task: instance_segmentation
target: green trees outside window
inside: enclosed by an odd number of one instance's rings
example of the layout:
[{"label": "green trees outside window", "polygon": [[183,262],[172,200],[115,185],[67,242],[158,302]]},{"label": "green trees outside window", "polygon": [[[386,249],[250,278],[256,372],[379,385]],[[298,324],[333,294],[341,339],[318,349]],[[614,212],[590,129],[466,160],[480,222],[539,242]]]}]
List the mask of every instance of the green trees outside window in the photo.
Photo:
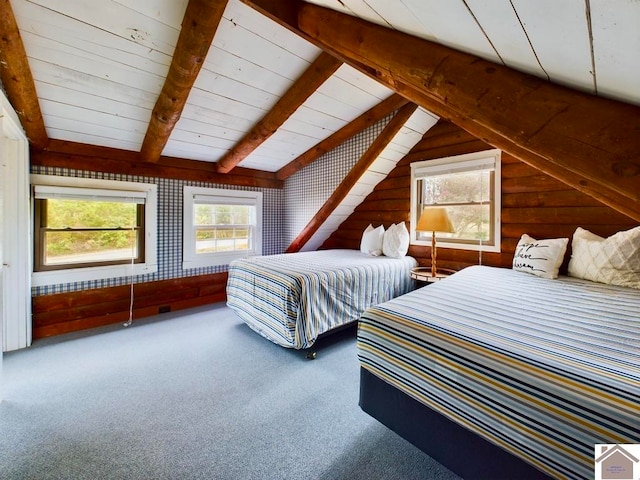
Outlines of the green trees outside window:
[{"label": "green trees outside window", "polygon": [[102,201],[70,199],[36,199],[36,244],[35,261],[36,271],[72,266],[102,265],[135,261],[140,261],[144,248],[143,226],[144,222],[144,204],[122,201]]}]

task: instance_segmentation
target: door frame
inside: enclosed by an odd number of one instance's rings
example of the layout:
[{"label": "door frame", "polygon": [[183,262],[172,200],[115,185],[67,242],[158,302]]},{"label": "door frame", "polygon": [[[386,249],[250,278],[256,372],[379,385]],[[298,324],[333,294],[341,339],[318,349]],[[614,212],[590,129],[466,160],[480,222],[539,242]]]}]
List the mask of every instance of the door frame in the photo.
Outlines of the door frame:
[{"label": "door frame", "polygon": [[[0,193],[2,197],[2,218],[0,218],[0,260],[2,260],[2,270],[0,278],[0,307],[0,321],[2,325],[0,336],[1,351],[8,351],[26,347],[31,344],[32,336],[31,313],[31,248],[32,242],[30,212],[29,159],[29,144],[18,117],[3,92],[0,91],[0,166],[2,170]],[[0,355],[0,370],[2,360]]]}]

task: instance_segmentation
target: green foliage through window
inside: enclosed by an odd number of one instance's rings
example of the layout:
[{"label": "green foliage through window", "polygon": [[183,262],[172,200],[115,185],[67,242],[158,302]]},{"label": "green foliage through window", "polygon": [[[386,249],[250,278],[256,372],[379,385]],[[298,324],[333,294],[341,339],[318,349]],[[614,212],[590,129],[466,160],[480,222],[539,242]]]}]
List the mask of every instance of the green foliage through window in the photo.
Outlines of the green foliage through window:
[{"label": "green foliage through window", "polygon": [[56,199],[39,199],[37,204],[39,216],[38,221],[40,239],[39,243],[41,250],[36,263],[42,267],[72,264],[107,263],[128,261],[132,258],[138,259],[140,251],[141,208],[144,207],[133,202]]},{"label": "green foliage through window", "polygon": [[441,234],[441,237],[449,237],[464,240],[489,241],[491,234],[491,212],[492,172],[484,170],[444,175],[439,175],[423,178],[420,182],[422,189],[423,207],[431,205],[445,206],[455,231],[451,234]]},{"label": "green foliage through window", "polygon": [[245,251],[251,248],[251,220],[253,216],[255,207],[249,205],[195,204],[194,213],[194,222],[197,254],[212,253],[230,251]]}]

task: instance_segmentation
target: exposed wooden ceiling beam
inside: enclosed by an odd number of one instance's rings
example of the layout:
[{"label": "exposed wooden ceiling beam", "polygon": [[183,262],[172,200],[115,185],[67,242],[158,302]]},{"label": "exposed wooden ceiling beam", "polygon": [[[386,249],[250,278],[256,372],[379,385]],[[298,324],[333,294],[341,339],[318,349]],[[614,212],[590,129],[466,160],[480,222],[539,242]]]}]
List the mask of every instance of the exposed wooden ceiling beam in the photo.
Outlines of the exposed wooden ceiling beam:
[{"label": "exposed wooden ceiling beam", "polygon": [[299,251],[308,241],[329,216],[338,206],[357,182],[404,125],[417,108],[416,104],[408,103],[399,110],[369,147],[363,155],[345,177],[332,194],[287,249],[287,253]]},{"label": "exposed wooden ceiling beam", "polygon": [[36,165],[84,170],[95,170],[98,164],[101,172],[127,175],[166,178],[190,181],[279,189],[283,188],[283,181],[276,178],[275,173],[238,167],[230,174],[220,174],[214,171],[210,162],[163,156],[156,162],[148,162],[141,160],[138,152],[109,147],[86,144],[70,141],[51,139],[46,149],[42,150],[31,150],[30,160],[32,165]]},{"label": "exposed wooden ceiling beam", "polygon": [[270,111],[221,159],[217,163],[217,171],[221,173],[227,173],[241,162],[252,152],[276,132],[282,125],[343,63],[327,53],[322,52],[314,62],[310,65],[285,94],[281,97]]},{"label": "exposed wooden ceiling beam", "polygon": [[242,0],[258,10],[406,97],[429,110],[455,123],[477,137],[627,215],[640,222],[640,107],[576,91],[446,47],[324,8],[296,0]]},{"label": "exposed wooden ceiling beam", "polygon": [[227,4],[227,0],[189,0],[182,23],[182,27],[171,64],[161,92],[154,107],[140,153],[141,158],[150,162],[157,162],[174,128],[180,117],[194,83],[203,64]]},{"label": "exposed wooden ceiling beam", "polygon": [[9,0],[0,0],[0,77],[8,98],[19,117],[23,128],[31,144],[35,147],[40,149],[45,148],[49,140],[46,131],[32,75],[22,40],[11,5]]},{"label": "exposed wooden ceiling beam", "polygon": [[370,109],[342,128],[327,138],[323,140],[280,169],[276,174],[279,179],[284,180],[319,158],[326,153],[332,150],[389,114],[406,104],[408,100],[398,94],[394,94],[389,97]]}]

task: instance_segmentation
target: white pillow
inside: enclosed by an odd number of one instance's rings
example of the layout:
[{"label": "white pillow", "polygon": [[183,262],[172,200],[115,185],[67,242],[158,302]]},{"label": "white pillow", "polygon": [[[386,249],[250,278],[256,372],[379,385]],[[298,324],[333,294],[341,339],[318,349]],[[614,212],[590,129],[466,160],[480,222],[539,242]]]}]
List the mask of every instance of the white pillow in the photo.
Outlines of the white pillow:
[{"label": "white pillow", "polygon": [[559,269],[563,261],[568,243],[568,238],[562,238],[537,240],[524,233],[518,243],[514,254],[512,268],[515,270],[530,273],[545,278],[555,279],[558,275]]},{"label": "white pillow", "polygon": [[640,226],[626,231],[619,232],[605,239],[582,228],[578,227],[574,233],[572,243],[572,255],[568,267],[568,275],[575,277],[608,284],[624,286],[640,289]]},{"label": "white pillow", "polygon": [[364,230],[360,246],[360,251],[368,255],[375,256],[382,256],[383,240],[385,231],[383,225],[375,228],[370,224],[365,230]]},{"label": "white pillow", "polygon": [[407,254],[410,241],[410,236],[408,231],[404,222],[391,225],[384,234],[383,245],[383,255],[394,258],[402,258]]}]

